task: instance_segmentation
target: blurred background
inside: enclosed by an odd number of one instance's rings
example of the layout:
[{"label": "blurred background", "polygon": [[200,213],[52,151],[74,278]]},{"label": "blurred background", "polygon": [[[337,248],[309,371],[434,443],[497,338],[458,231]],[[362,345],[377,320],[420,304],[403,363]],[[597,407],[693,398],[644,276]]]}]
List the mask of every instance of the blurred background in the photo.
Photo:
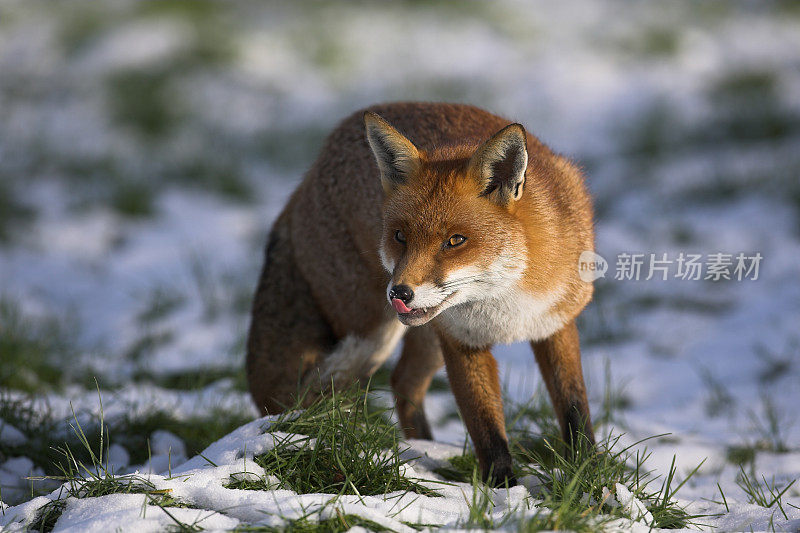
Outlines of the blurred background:
[{"label": "blurred background", "polygon": [[[782,474],[798,446],[798,425],[793,419],[800,396],[800,6],[794,2],[519,2],[212,2],[204,0],[119,1],[115,2],[7,0],[0,7],[0,421],[17,432],[0,432],[0,483],[5,501],[31,494],[23,475],[48,472],[47,442],[63,436],[72,407],[88,418],[98,412],[97,381],[115,438],[118,464],[141,465],[143,442],[166,442],[189,455],[254,415],[243,381],[243,343],[268,227],[336,122],[371,103],[398,100],[468,102],[520,122],[550,146],[583,166],[596,202],[597,250],[612,265],[581,321],[585,365],[594,411],[634,435],[673,432],[678,440],[664,443],[665,451],[688,442],[683,458],[713,457],[702,471],[712,479],[723,478],[742,460]],[[762,253],[758,281],[613,280],[614,258],[619,253]],[[524,397],[539,386],[539,376],[526,345],[497,349],[509,396]],[[430,410],[441,438],[464,438],[451,396],[434,396]]]}]

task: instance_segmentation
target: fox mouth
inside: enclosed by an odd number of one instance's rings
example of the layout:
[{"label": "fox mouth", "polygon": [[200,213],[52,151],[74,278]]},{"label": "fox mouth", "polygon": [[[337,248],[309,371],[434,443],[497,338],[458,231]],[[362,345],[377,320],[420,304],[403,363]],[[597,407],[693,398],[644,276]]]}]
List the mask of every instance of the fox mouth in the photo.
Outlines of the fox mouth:
[{"label": "fox mouth", "polygon": [[415,308],[405,313],[398,312],[398,319],[404,324],[408,326],[414,326],[421,325],[429,321],[438,311],[438,305],[437,308]]},{"label": "fox mouth", "polygon": [[405,303],[398,299],[392,299],[391,302],[397,313],[400,322],[408,326],[418,326],[426,323],[436,316],[445,306],[454,293],[445,298],[440,304],[433,307],[429,307],[409,308]]}]

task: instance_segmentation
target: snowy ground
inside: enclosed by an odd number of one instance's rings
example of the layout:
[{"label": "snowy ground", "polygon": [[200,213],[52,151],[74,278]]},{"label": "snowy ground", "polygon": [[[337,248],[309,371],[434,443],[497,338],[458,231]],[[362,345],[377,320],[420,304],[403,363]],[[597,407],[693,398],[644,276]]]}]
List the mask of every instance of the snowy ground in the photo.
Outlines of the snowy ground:
[{"label": "snowy ground", "polygon": [[[648,443],[650,468],[665,475],[674,455],[681,476],[706,460],[678,497],[683,502],[722,516],[703,521],[724,530],[799,529],[800,487],[792,486],[782,497],[783,509],[754,506],[737,483],[739,468],[779,489],[800,476],[800,275],[800,13],[794,3],[552,3],[311,5],[181,2],[52,3],[16,0],[0,8],[0,500],[14,506],[0,515],[0,525],[32,517],[58,483],[24,479],[53,473],[49,447],[69,437],[73,409],[83,425],[99,419],[98,382],[119,471],[141,471],[201,509],[178,508],[181,520],[210,529],[228,529],[263,519],[261,512],[283,514],[329,497],[224,489],[217,481],[242,465],[242,456],[267,445],[259,422],[236,428],[257,416],[243,385],[243,341],[267,228],[335,122],[356,109],[378,101],[415,99],[470,102],[520,121],[555,149],[574,157],[586,170],[597,205],[597,250],[610,266],[581,322],[585,367],[594,413],[608,415],[601,432],[624,432],[623,442],[669,433]],[[758,280],[681,280],[673,263],[667,280],[615,280],[617,254],[626,252],[677,258],[680,253],[762,255]],[[168,527],[169,517],[145,511],[141,494],[69,501],[58,528]],[[454,526],[464,523],[471,488],[465,484],[440,503],[421,496],[395,519],[383,498],[345,499],[340,504],[394,530],[398,520]],[[465,434],[449,392],[434,392],[428,402],[438,446],[412,445],[440,460],[460,453]],[[510,398],[524,401],[541,384],[527,345],[512,345],[495,350]],[[497,512],[526,500],[525,488],[496,494]],[[423,459],[411,465],[420,477],[433,476]],[[196,453],[233,430],[203,454],[218,465],[210,468]],[[168,480],[167,471],[188,475],[185,481]]]}]

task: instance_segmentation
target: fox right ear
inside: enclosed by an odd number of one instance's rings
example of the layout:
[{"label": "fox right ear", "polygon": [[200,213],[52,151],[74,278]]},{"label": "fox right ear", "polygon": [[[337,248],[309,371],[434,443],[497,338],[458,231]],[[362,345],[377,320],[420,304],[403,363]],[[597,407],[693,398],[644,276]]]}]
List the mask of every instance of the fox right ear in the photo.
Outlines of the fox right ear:
[{"label": "fox right ear", "polygon": [[380,116],[368,110],[364,115],[366,138],[373,152],[380,171],[382,184],[385,192],[390,193],[396,186],[405,182],[417,169],[420,163],[420,154],[417,148],[405,137]]},{"label": "fox right ear", "polygon": [[481,147],[473,156],[470,163],[472,171],[479,181],[484,190],[482,195],[502,205],[508,205],[522,196],[528,159],[525,129],[519,124],[511,124],[498,132]]}]

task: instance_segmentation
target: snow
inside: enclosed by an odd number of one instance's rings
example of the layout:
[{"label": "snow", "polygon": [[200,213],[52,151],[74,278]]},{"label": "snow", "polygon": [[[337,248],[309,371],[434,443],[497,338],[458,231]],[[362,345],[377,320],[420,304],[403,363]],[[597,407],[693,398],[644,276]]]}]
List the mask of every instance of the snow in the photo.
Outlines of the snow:
[{"label": "snow", "polygon": [[[431,469],[444,464],[447,458],[460,454],[460,447],[433,442],[412,441],[404,456],[415,457],[405,475],[420,480],[439,493],[440,497],[398,492],[375,496],[337,496],[330,494],[298,494],[290,490],[255,491],[225,488],[224,484],[237,474],[247,471],[249,476],[264,476],[264,470],[251,460],[255,453],[260,453],[269,445],[270,437],[259,429],[269,427],[269,417],[248,424],[209,447],[202,455],[213,457],[214,465],[199,456],[174,469],[171,476],[163,474],[149,474],[145,476],[159,494],[166,493],[192,508],[167,508],[175,519],[211,530],[233,528],[240,524],[280,526],[290,520],[309,516],[313,519],[325,519],[338,513],[357,515],[396,531],[413,531],[405,523],[419,523],[452,528],[463,525],[469,516],[469,504],[475,500],[474,487],[465,483],[436,481]],[[53,531],[107,531],[119,527],[139,531],[158,531],[170,525],[173,519],[157,506],[151,504],[145,494],[112,494],[107,496],[88,498],[65,497],[66,506]],[[511,512],[520,517],[535,515],[536,487],[530,492],[530,480],[523,479],[518,486],[507,489],[484,489],[492,500],[488,516],[499,524]],[[726,530],[765,529],[772,514],[770,510],[748,504],[728,501],[731,511],[703,519],[703,523]],[[642,530],[652,523],[653,517],[627,487],[617,483],[613,493],[605,488],[606,501],[612,507],[620,505],[635,522],[617,520],[611,530]],[[0,525],[10,531],[22,530],[43,504],[64,494],[61,488],[50,494],[4,510]],[[721,513],[722,504],[682,502],[694,511],[696,507],[704,513]],[[786,508],[791,521],[779,523],[789,526],[800,520],[800,509]]]},{"label": "snow", "polygon": [[0,485],[3,489],[3,498],[7,501],[17,501],[30,496],[30,484],[26,479],[30,477],[39,477],[45,474],[43,470],[35,465],[28,457],[11,457],[0,464]]},{"label": "snow", "polygon": [[0,441],[12,446],[17,446],[23,444],[27,440],[24,434],[12,425],[4,422],[0,418]]},{"label": "snow", "polygon": [[56,523],[53,531],[76,532],[92,532],[103,533],[116,530],[133,530],[147,532],[163,531],[171,525],[175,525],[175,519],[187,524],[196,524],[208,530],[227,530],[236,527],[239,522],[235,519],[222,514],[200,510],[179,508],[169,510],[171,517],[161,508],[147,504],[146,496],[133,494],[113,494],[105,496],[81,499],[68,498],[66,508]]},{"label": "snow", "polygon": [[649,526],[653,525],[655,519],[643,503],[639,499],[634,496],[628,488],[618,482],[615,486],[616,490],[615,494],[612,496],[625,511],[627,516],[629,516],[635,520],[643,522]]},{"label": "snow", "polygon": [[[216,466],[198,457],[174,469],[171,477],[154,474],[145,477],[159,491],[168,491],[169,495],[198,509],[168,509],[180,520],[191,524],[197,522],[206,529],[229,529],[241,523],[279,526],[289,520],[301,518],[316,510],[318,519],[328,518],[338,512],[357,515],[396,531],[414,531],[402,522],[455,527],[464,523],[469,516],[469,505],[474,500],[473,486],[463,483],[442,483],[423,465],[442,466],[446,458],[460,453],[460,448],[416,440],[407,454],[421,454],[406,472],[406,477],[435,480],[426,484],[442,496],[436,497],[400,492],[376,496],[316,494],[298,494],[289,490],[253,491],[224,488],[233,474],[246,471],[252,475],[263,476],[265,471],[252,460],[253,453],[262,453],[267,435],[254,433],[254,428],[269,426],[264,419],[247,425],[208,448],[203,456],[211,455]],[[147,505],[145,494],[114,494],[96,498],[66,498],[67,506],[56,525],[55,531],[101,531],[123,526],[137,530],[156,530],[169,525],[169,518],[157,506]],[[490,517],[500,523],[509,512],[520,512],[530,509],[534,502],[525,486],[520,485],[507,489],[488,490],[492,499]],[[23,526],[33,515],[29,503],[6,509],[0,524],[12,531]],[[38,498],[38,507],[47,502],[50,498]],[[58,497],[62,491],[56,490],[49,497]]]},{"label": "snow", "polygon": [[[322,507],[323,518],[338,508],[402,532],[403,521],[462,526],[472,488],[462,484],[440,487],[445,498],[391,495],[362,498],[224,489],[230,476],[263,474],[251,457],[274,444],[246,394],[225,379],[198,390],[171,390],[135,378],[144,371],[160,378],[184,372],[243,368],[241,343],[248,324],[247,310],[235,310],[237,293],[251,293],[257,278],[267,229],[320,146],[316,136],[359,107],[386,100],[454,100],[473,103],[521,121],[548,144],[584,164],[597,205],[597,252],[611,263],[582,324],[584,365],[593,413],[602,409],[607,362],[613,384],[628,403],[600,433],[622,433],[621,446],[667,432],[670,436],[646,441],[649,468],[664,476],[674,457],[679,477],[705,462],[678,496],[695,513],[722,513],[700,521],[722,530],[800,529],[800,486],[784,495],[786,515],[747,503],[727,453],[732,446],[763,447],[772,414],[788,452],[757,450],[752,472],[785,484],[800,477],[800,378],[800,296],[797,186],[800,100],[800,23],[796,15],[773,5],[708,9],[688,3],[631,5],[617,2],[530,4],[509,0],[484,8],[370,6],[235,8],[214,23],[232,55],[194,70],[186,60],[198,27],[186,17],[141,15],[133,2],[84,9],[105,23],[72,48],[65,43],[70,16],[32,2],[9,2],[0,35],[0,183],[37,212],[34,218],[9,226],[16,238],[0,244],[0,297],[16,301],[26,316],[62,318],[76,339],[79,353],[58,364],[98,378],[108,421],[159,409],[185,420],[220,408],[247,412],[255,419],[195,455],[167,426],[148,436],[152,455],[146,464],[131,464],[131,451],[112,441],[107,460],[117,473],[136,471],[198,509],[174,509],[176,518],[214,530],[255,523],[274,524]],[[738,282],[614,281],[614,258],[619,252],[680,253],[760,252],[764,257],[759,280]],[[186,111],[183,121],[161,139],[140,139],[129,124],[117,124],[107,78],[137,70],[170,72],[167,109]],[[56,530],[164,529],[172,520],[138,494],[70,500]],[[447,458],[460,454],[466,434],[449,393],[431,393],[426,406],[437,442],[408,441],[412,472],[426,479]],[[29,477],[45,473],[27,456],[0,457],[0,486],[5,507],[0,523],[9,529],[22,528],[55,493],[30,499]],[[253,190],[251,202],[237,202],[197,185],[200,175],[169,182],[168,173],[185,161],[212,161],[233,158]],[[524,401],[542,385],[528,345],[518,344],[494,349],[510,399]],[[57,419],[97,420],[99,409],[96,390],[73,384],[38,396]],[[120,178],[153,188],[155,214],[128,219],[99,197]],[[727,133],[719,117],[759,114],[759,106],[774,106],[777,116],[790,121],[785,134],[746,139],[753,131]],[[716,94],[729,78],[750,72],[767,76],[763,100],[724,104]],[[509,510],[531,514],[539,486],[525,477],[511,492],[494,492],[496,519]],[[655,153],[635,148],[652,140],[642,120],[657,109],[663,144]],[[0,421],[0,445],[17,448],[27,444],[23,426]],[[142,321],[157,293],[180,303],[152,324]],[[636,51],[656,29],[675,39],[668,51]],[[163,339],[136,358],[130,355],[146,334]],[[710,409],[714,392],[710,378],[727,392],[717,414]],[[637,503],[618,487],[607,488],[634,515]],[[100,178],[75,177],[71,164],[97,169]],[[285,152],[298,155],[288,168],[278,160]],[[269,152],[270,138],[287,142]],[[730,509],[710,501],[721,501],[719,483]]]}]

